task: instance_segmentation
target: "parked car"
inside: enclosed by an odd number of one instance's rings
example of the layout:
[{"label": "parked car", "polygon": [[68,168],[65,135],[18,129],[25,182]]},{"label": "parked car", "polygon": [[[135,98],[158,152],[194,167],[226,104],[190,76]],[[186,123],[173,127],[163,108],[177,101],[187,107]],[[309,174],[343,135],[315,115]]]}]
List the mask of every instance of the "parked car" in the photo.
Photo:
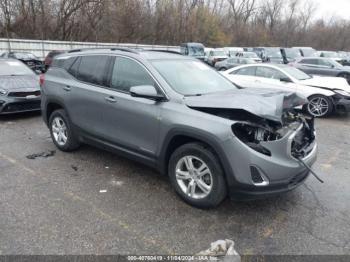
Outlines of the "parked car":
[{"label": "parked car", "polygon": [[37,57],[34,54],[25,52],[6,52],[1,55],[1,58],[9,58],[16,59],[21,61],[25,64],[31,69],[36,72],[43,72],[45,71],[43,62]]},{"label": "parked car", "polygon": [[293,49],[295,49],[299,50],[302,56],[305,57],[318,57],[317,52],[316,50],[311,47],[293,47]]},{"label": "parked car", "polygon": [[224,47],[223,49],[228,57],[230,53],[235,52],[243,52],[245,51],[244,48],[240,47]]},{"label": "parked car", "polygon": [[349,52],[339,51],[338,54],[341,59],[341,60],[342,61],[338,62],[344,66],[350,66],[350,54]]},{"label": "parked car", "polygon": [[199,43],[182,43],[180,47],[180,51],[182,55],[187,56],[193,57],[202,61],[204,61],[205,57],[205,53],[204,50],[205,48],[203,44]]},{"label": "parked car", "polygon": [[264,62],[278,63],[281,64],[283,63],[283,59],[282,55],[280,51],[280,48],[276,47],[255,47],[257,48],[253,48],[253,50],[262,60]]},{"label": "parked car", "polygon": [[41,95],[38,78],[36,74],[20,61],[13,59],[0,59],[0,115],[40,110],[40,101]]},{"label": "parked car", "polygon": [[341,63],[342,59],[338,53],[337,52],[329,51],[319,51],[320,57],[327,58],[331,59],[339,63]]},{"label": "parked car", "polygon": [[332,76],[345,78],[348,82],[350,85],[350,67],[344,66],[343,66],[337,62],[332,59],[326,58],[300,58],[302,59],[297,59],[295,62],[290,64],[290,65],[295,67],[303,71],[308,74],[317,75],[328,76]]},{"label": "parked car", "polygon": [[208,64],[212,66],[215,66],[216,63],[224,60],[228,58],[228,57],[224,50],[222,49],[214,49],[209,52],[208,60]]},{"label": "parked car", "polygon": [[248,58],[231,57],[231,58],[226,59],[215,64],[215,68],[220,71],[224,71],[231,68],[241,65],[246,64],[253,64],[258,63],[252,59]]},{"label": "parked car", "polygon": [[241,90],[216,71],[205,64],[193,58],[172,54],[148,51],[137,51],[129,49],[114,48],[110,50],[94,50],[70,53],[56,57],[42,84],[43,95],[42,102],[43,118],[49,128],[54,143],[61,151],[71,151],[77,149],[82,142],[102,147],[147,164],[168,175],[177,193],[187,202],[198,207],[212,207],[217,205],[229,194],[232,198],[249,199],[270,196],[291,190],[303,183],[308,176],[310,166],[315,162],[317,153],[313,119],[294,110],[295,106],[305,104],[306,100],[291,92],[252,90]]},{"label": "parked car", "polygon": [[253,60],[258,63],[262,62],[262,60],[256,53],[252,52],[236,52],[234,53],[230,53],[230,57],[237,57],[244,58],[248,58],[252,60]]},{"label": "parked car", "polygon": [[281,48],[281,52],[283,59],[284,64],[287,64],[296,61],[296,59],[301,58],[302,56],[300,50],[293,48]]},{"label": "parked car", "polygon": [[51,50],[45,58],[44,63],[45,67],[45,71],[47,71],[50,66],[52,62],[54,57],[61,54],[65,53],[65,51],[61,50],[53,50],[52,52]]},{"label": "parked car", "polygon": [[205,48],[204,51],[205,53],[204,58],[204,62],[207,63],[208,63],[208,58],[211,51],[215,49],[213,48]]},{"label": "parked car", "polygon": [[291,91],[296,91],[299,95],[307,97],[309,102],[304,108],[309,114],[315,117],[321,117],[328,116],[335,111],[346,112],[350,112],[350,87],[347,83],[346,80],[334,77],[313,77],[295,68],[286,65],[260,64],[252,65],[241,66],[224,72],[225,76],[232,81],[242,87],[259,87],[264,88],[268,87],[280,90]]}]

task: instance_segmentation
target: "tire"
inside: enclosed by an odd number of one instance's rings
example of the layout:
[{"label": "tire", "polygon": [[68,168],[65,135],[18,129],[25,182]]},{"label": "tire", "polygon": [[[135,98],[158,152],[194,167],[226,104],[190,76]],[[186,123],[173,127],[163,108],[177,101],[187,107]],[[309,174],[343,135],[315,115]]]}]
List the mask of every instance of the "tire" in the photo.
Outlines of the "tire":
[{"label": "tire", "polygon": [[[68,116],[65,111],[66,110],[60,109],[55,111],[51,114],[51,115],[49,119],[49,126],[51,137],[54,143],[59,150],[66,152],[70,152],[75,150],[79,147],[79,143],[78,140],[74,134],[71,123]],[[57,133],[61,133],[61,135],[60,135]],[[64,137],[67,139],[62,138]]]},{"label": "tire", "polygon": [[223,67],[218,70],[220,71],[226,71],[228,69],[224,67]]},{"label": "tire", "polygon": [[[210,148],[203,144],[199,143],[190,143],[179,147],[170,157],[168,168],[168,173],[172,184],[176,192],[184,201],[193,206],[200,208],[212,208],[217,206],[227,197],[227,188],[224,176],[224,172],[216,155]],[[191,171],[186,167],[189,160],[196,170]],[[198,171],[200,167],[204,167],[201,173],[205,175],[200,176]],[[182,171],[181,175],[178,171]],[[205,187],[205,191],[201,189]]]},{"label": "tire", "polygon": [[306,111],[311,115],[317,118],[330,116],[333,113],[334,109],[334,105],[331,99],[326,96],[322,95],[313,95],[308,98],[309,102],[305,107]]}]

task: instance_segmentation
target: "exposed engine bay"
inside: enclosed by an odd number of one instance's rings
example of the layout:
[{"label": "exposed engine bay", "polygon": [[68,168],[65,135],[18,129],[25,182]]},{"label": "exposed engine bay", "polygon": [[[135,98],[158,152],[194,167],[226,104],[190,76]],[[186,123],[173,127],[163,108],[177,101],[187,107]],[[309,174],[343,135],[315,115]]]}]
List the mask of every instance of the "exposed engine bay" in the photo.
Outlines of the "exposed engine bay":
[{"label": "exposed engine bay", "polygon": [[216,115],[230,120],[239,121],[232,126],[232,130],[235,136],[236,136],[243,142],[256,151],[271,157],[271,152],[260,144],[263,142],[276,141],[285,137],[291,130],[297,132],[292,143],[292,156],[297,159],[301,159],[307,156],[311,150],[310,146],[315,141],[314,118],[296,109],[285,111],[283,115],[282,122],[273,121],[256,116],[244,110],[228,109],[212,109],[198,108],[197,110]]}]

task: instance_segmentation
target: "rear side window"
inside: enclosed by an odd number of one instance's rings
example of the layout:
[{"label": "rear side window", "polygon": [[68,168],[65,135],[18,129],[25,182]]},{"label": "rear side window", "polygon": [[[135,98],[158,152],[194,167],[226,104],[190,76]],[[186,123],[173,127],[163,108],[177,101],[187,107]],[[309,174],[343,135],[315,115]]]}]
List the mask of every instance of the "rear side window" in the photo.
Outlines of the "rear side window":
[{"label": "rear side window", "polygon": [[303,59],[299,62],[302,64],[305,64],[318,65],[318,59]]},{"label": "rear side window", "polygon": [[155,86],[155,83],[153,79],[150,75],[140,64],[133,60],[127,58],[121,57],[116,57],[115,62],[113,69],[111,83],[111,87],[125,92],[129,92],[130,88],[134,86],[146,85],[150,85]]},{"label": "rear side window", "polygon": [[256,71],[256,76],[265,78],[276,79],[280,79],[286,77],[286,76],[279,71],[275,69],[267,67],[258,67]]},{"label": "rear side window", "polygon": [[69,69],[73,64],[77,58],[78,57],[72,57],[68,58],[56,59],[52,62],[52,67],[57,67],[62,68],[68,70],[69,70]]},{"label": "rear side window", "polygon": [[256,67],[244,67],[246,68],[242,68],[236,71],[234,71],[230,74],[242,75],[251,76],[255,76],[256,72]]},{"label": "rear side window", "polygon": [[76,74],[76,78],[84,82],[104,86],[108,86],[108,63],[110,58],[107,56],[96,55],[92,56],[85,56],[81,57],[78,73]]}]

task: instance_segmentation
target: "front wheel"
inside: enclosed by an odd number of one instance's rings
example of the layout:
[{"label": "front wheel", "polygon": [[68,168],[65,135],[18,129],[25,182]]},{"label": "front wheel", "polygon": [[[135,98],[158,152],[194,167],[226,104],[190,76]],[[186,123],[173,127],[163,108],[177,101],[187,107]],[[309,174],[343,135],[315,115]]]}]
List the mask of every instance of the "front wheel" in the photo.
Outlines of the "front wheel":
[{"label": "front wheel", "polygon": [[172,155],[169,161],[169,174],[172,185],[183,200],[191,205],[201,208],[211,208],[217,206],[223,201],[227,194],[227,190],[224,177],[224,173],[215,153],[209,148],[203,144],[199,143],[189,143],[178,148]]},{"label": "front wheel", "polygon": [[314,95],[309,98],[309,102],[306,107],[307,110],[309,114],[315,117],[325,117],[330,115],[333,111],[334,105],[333,107],[333,102],[328,97],[321,95]]}]

